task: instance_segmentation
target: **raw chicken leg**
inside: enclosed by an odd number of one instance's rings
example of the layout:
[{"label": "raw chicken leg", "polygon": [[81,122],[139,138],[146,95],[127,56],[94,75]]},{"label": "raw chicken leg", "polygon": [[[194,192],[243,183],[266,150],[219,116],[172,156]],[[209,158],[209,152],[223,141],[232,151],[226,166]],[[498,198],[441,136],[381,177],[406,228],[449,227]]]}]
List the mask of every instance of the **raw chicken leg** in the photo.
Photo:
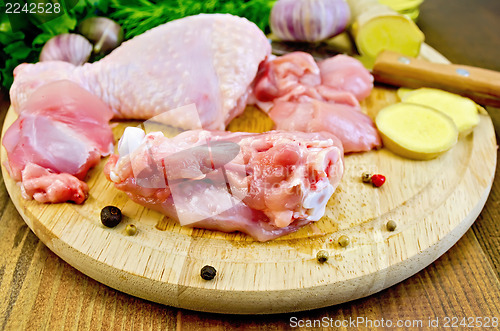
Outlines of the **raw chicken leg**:
[{"label": "raw chicken leg", "polygon": [[105,169],[106,176],[121,190],[127,193],[130,198],[141,205],[154,209],[179,220],[181,225],[219,230],[225,232],[242,231],[262,242],[294,231],[306,224],[320,219],[324,214],[326,204],[340,182],[344,170],[342,145],[336,137],[327,133],[310,133],[273,131],[260,134],[194,130],[184,132],[171,139],[167,138],[160,132],[154,132],[147,135],[140,128],[127,128],[119,144],[119,155],[112,155]]},{"label": "raw chicken leg", "polygon": [[[148,119],[160,113],[162,122],[185,129],[200,128],[211,130],[223,130],[226,124],[244,110],[248,96],[251,92],[250,86],[256,75],[259,65],[270,53],[270,45],[266,37],[256,25],[243,18],[226,14],[202,14],[173,21],[152,29],[124,43],[110,54],[98,62],[77,67],[71,64],[57,61],[32,64],[22,64],[15,69],[15,80],[10,92],[12,105],[18,113],[36,88],[51,81],[66,79],[73,81],[102,99],[114,112],[114,118],[139,119]],[[199,119],[183,116],[169,115],[167,111],[193,103],[197,106]]]}]

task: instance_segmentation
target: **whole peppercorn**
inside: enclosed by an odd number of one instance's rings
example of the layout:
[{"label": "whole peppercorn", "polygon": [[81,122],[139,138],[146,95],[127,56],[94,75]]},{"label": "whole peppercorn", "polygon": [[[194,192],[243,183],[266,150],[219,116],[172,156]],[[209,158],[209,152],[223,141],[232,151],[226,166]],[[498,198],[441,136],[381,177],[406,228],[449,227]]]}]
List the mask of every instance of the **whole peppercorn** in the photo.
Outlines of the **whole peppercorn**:
[{"label": "whole peppercorn", "polygon": [[316,256],[317,260],[319,263],[323,263],[327,261],[329,257],[329,256],[328,252],[324,250],[319,250],[321,251],[318,251]]},{"label": "whole peppercorn", "polygon": [[125,231],[127,235],[131,236],[135,235],[137,231],[137,228],[134,224],[130,224],[126,226]]},{"label": "whole peppercorn", "polygon": [[387,230],[392,232],[393,230],[394,232],[397,227],[397,223],[395,221],[391,220],[389,220],[386,225]]},{"label": "whole peppercorn", "polygon": [[365,183],[370,183],[371,181],[371,179],[372,175],[370,173],[366,172],[365,171],[362,175],[362,181]]},{"label": "whole peppercorn", "polygon": [[201,277],[205,280],[212,280],[216,275],[216,270],[214,267],[207,265],[201,269],[201,274],[200,272]]},{"label": "whole peppercorn", "polygon": [[386,177],[384,175],[378,174],[376,174],[371,177],[371,181],[373,185],[373,186],[377,187],[381,187],[385,182],[386,181]]},{"label": "whole peppercorn", "polygon": [[105,206],[101,211],[100,217],[101,219],[102,224],[106,226],[107,227],[113,227],[117,226],[120,222],[122,218],[121,210],[117,207],[113,206]]},{"label": "whole peppercorn", "polygon": [[350,244],[350,240],[348,236],[343,235],[341,236],[340,236],[338,240],[338,244],[342,247],[345,247],[349,245]]}]

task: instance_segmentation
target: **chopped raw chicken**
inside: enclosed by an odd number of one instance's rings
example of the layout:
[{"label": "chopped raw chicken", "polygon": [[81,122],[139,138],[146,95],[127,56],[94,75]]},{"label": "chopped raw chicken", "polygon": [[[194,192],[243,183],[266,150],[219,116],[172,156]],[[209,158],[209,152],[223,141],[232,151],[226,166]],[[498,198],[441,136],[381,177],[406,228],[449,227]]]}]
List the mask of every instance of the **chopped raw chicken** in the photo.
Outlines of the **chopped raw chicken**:
[{"label": "chopped raw chicken", "polygon": [[[347,56],[337,56],[321,62],[319,67],[310,54],[302,52],[293,52],[265,62],[261,67],[256,79],[254,93],[257,105],[263,110],[268,111],[276,100],[298,102],[306,102],[312,99],[345,104],[358,108],[359,104],[357,95],[369,95],[373,87],[373,76],[356,60]],[[342,63],[346,64],[346,68],[342,68]]]},{"label": "chopped raw chicken", "polygon": [[127,193],[131,199],[140,204],[159,211],[178,220],[181,225],[219,230],[224,232],[241,231],[260,241],[266,241],[294,231],[306,224],[318,220],[323,216],[327,202],[340,182],[344,170],[342,145],[337,138],[327,133],[309,133],[272,131],[260,134],[249,133],[213,132],[198,130],[187,131],[171,139],[158,132],[145,135],[139,128],[127,128],[121,140],[119,154],[111,157],[105,169],[106,177],[114,182],[117,188]]},{"label": "chopped raw chicken", "polygon": [[101,156],[110,154],[113,150],[113,135],[108,123],[112,116],[112,111],[98,98],[71,81],[58,81],[44,85],[36,90],[25,104],[18,118],[7,130],[3,139],[3,144],[7,152],[8,161],[7,168],[12,178],[20,183],[26,198],[33,198],[41,202],[63,202],[69,200],[82,203],[88,189],[86,184],[82,182],[90,168],[98,163]]},{"label": "chopped raw chicken", "polygon": [[[171,125],[186,129],[201,128],[209,130],[223,130],[230,120],[243,112],[260,63],[270,54],[270,45],[265,35],[256,25],[243,18],[226,14],[202,14],[173,21],[152,29],[124,43],[103,59],[95,63],[79,66],[57,61],[41,62],[34,64],[22,64],[15,69],[15,80],[10,92],[12,106],[19,112],[37,87],[54,80],[67,79],[75,82],[100,98],[113,109],[115,118],[139,119],[148,119],[162,113],[162,121]],[[167,111],[190,104],[195,104],[198,111],[198,116],[178,116]]]},{"label": "chopped raw chicken", "polygon": [[361,112],[359,101],[369,95],[373,87],[373,76],[356,60],[347,56],[339,55],[323,61],[318,66],[310,54],[299,52],[293,52],[266,62],[261,67],[256,79],[254,91],[254,103],[260,108],[268,113],[275,123],[275,128],[279,130],[312,132],[327,131],[337,136],[343,144],[345,153],[366,151],[381,146],[381,140],[373,122],[368,116]]},{"label": "chopped raw chicken", "polygon": [[86,183],[67,173],[55,173],[45,168],[30,162],[25,167],[22,172],[22,183],[21,188],[22,194],[25,199],[33,199],[42,203],[50,203],[70,201],[80,204],[84,202],[88,191],[88,187]]},{"label": "chopped raw chicken", "polygon": [[338,55],[322,61],[318,64],[320,71],[322,84],[333,88],[351,93],[360,101],[368,97],[373,87],[374,78],[364,67],[359,61],[349,56],[343,55]]},{"label": "chopped raw chicken", "polygon": [[343,104],[328,103],[323,101],[313,100],[309,102],[297,103],[282,101],[276,101],[274,106],[268,114],[276,124],[276,129],[280,130],[310,132],[316,132],[325,131],[334,133],[342,142],[345,152],[367,151],[373,148],[381,145],[380,137],[370,118],[361,112]]},{"label": "chopped raw chicken", "polygon": [[321,82],[320,72],[319,68],[311,55],[303,52],[296,52],[278,57],[264,63],[260,70],[256,79],[255,90],[255,96],[258,101],[272,101],[285,95],[289,97],[299,96],[308,92],[313,93],[314,88],[307,89],[307,87],[313,87],[319,85]]}]

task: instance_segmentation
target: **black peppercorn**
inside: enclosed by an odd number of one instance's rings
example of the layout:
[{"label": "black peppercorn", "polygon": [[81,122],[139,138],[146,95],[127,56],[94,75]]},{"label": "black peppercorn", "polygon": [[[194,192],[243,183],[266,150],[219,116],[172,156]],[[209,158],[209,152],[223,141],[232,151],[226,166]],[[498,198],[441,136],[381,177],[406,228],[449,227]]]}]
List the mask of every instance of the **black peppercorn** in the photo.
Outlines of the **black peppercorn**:
[{"label": "black peppercorn", "polygon": [[107,227],[113,227],[117,226],[120,222],[122,218],[122,215],[120,209],[114,206],[106,206],[101,211],[101,215],[100,213],[102,225],[103,224]]},{"label": "black peppercorn", "polygon": [[216,270],[214,267],[207,265],[201,269],[201,277],[205,280],[212,280],[216,275]]},{"label": "black peppercorn", "polygon": [[328,252],[324,250],[319,250],[321,251],[318,251],[316,256],[317,260],[319,263],[323,263],[327,261],[329,257],[329,256]]}]

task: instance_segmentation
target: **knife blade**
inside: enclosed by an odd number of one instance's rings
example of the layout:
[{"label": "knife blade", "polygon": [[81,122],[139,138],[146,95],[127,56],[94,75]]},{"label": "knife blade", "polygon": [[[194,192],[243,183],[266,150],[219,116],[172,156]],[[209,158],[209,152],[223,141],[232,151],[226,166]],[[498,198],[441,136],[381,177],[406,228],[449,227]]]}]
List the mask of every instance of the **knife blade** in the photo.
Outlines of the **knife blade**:
[{"label": "knife blade", "polygon": [[305,52],[311,54],[316,61],[319,61],[333,56],[339,54],[344,54],[354,56],[357,54],[354,44],[350,37],[347,33],[343,33],[329,40],[315,43],[283,41],[276,39],[276,37],[271,34],[268,39],[271,44],[273,54],[279,56],[287,54],[292,52],[299,51]]}]

